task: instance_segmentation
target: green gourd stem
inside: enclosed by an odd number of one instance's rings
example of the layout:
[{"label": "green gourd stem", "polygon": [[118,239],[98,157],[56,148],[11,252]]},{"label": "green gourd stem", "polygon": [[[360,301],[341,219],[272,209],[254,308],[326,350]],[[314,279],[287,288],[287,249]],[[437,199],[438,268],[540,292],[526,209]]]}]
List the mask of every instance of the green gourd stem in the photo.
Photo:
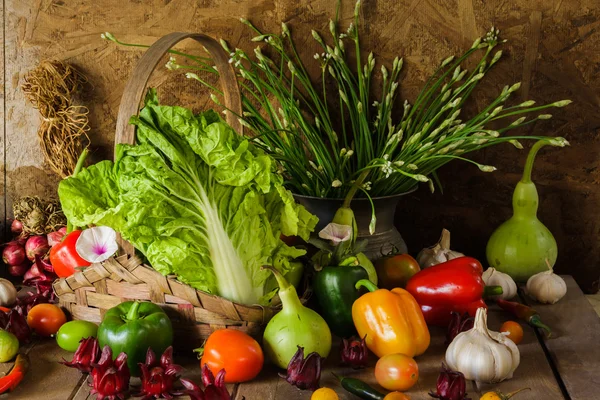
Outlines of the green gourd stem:
[{"label": "green gourd stem", "polygon": [[140,302],[136,301],[135,301],[129,310],[125,318],[129,321],[133,321],[138,319],[139,317],[138,312],[139,314],[139,308],[141,304]]},{"label": "green gourd stem", "polygon": [[265,269],[271,271],[275,277],[279,286],[279,296],[281,300],[282,304],[282,311],[295,311],[299,309],[304,307],[301,302],[297,294],[295,287],[288,283],[288,282],[281,273],[274,268],[270,266],[264,266],[260,269]]},{"label": "green gourd stem", "polygon": [[539,315],[536,314],[531,317],[530,316],[529,323],[532,325],[545,331],[547,335],[547,338],[550,338],[552,334],[551,330],[548,326],[541,322]]},{"label": "green gourd stem", "polygon": [[531,183],[531,176],[532,170],[536,155],[541,148],[549,144],[549,140],[545,139],[536,142],[531,148],[526,161],[524,170],[521,182],[526,183]]},{"label": "green gourd stem", "polygon": [[350,208],[350,204],[356,193],[361,186],[364,182],[370,172],[370,170],[365,170],[359,175],[358,179],[354,182],[352,186],[348,192],[344,200],[342,207],[349,208]]},{"label": "green gourd stem", "polygon": [[503,294],[503,291],[502,286],[485,286],[484,289],[483,297],[485,298],[493,296],[495,296]]},{"label": "green gourd stem", "polygon": [[[85,148],[80,155],[77,162],[74,170],[71,176],[76,177],[81,170],[89,153],[89,149]],[[69,233],[73,231],[77,227],[74,227],[70,221],[67,221],[67,233]]]},{"label": "green gourd stem", "polygon": [[355,284],[355,288],[357,289],[361,289],[359,288],[364,287],[370,292],[374,292],[374,291],[378,290],[378,287],[369,280],[367,279],[361,279]]}]

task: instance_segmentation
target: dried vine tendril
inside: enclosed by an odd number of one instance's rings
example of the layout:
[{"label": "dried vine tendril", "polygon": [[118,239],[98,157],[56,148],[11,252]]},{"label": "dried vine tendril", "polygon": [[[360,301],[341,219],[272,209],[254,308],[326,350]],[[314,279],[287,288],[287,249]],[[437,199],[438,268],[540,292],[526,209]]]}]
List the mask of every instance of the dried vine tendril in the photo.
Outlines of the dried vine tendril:
[{"label": "dried vine tendril", "polygon": [[79,155],[89,145],[88,129],[88,108],[72,104],[72,96],[87,80],[85,76],[70,66],[58,61],[42,61],[40,65],[27,74],[22,89],[26,97],[40,113],[42,117],[42,122],[38,130],[38,137],[43,155],[51,170],[63,178],[71,175],[75,168]]}]

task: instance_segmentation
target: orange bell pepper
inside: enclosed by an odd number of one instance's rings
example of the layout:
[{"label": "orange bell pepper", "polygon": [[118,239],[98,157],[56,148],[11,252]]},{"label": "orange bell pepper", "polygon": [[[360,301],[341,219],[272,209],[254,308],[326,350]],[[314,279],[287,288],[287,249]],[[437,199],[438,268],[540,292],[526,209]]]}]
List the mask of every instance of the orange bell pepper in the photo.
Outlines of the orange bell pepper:
[{"label": "orange bell pepper", "polygon": [[364,337],[368,348],[379,357],[391,354],[399,353],[412,357],[423,354],[430,345],[430,335],[420,307],[412,295],[404,289],[396,288],[391,291],[384,289],[378,289],[374,284],[367,280],[361,280],[356,283],[356,288],[364,287],[371,291],[362,296],[353,303],[352,310],[352,315],[355,326],[360,337]]}]

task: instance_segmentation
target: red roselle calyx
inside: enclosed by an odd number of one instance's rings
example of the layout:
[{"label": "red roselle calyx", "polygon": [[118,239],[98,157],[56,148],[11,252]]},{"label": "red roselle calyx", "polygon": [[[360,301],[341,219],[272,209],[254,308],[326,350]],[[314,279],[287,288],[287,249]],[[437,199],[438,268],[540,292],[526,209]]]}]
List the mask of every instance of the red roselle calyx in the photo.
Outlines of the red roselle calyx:
[{"label": "red roselle calyx", "polygon": [[202,381],[205,387],[204,394],[205,400],[231,400],[231,397],[225,385],[224,381],[226,372],[225,369],[221,369],[217,374],[215,378],[209,366],[205,364],[202,369]]},{"label": "red roselle calyx", "polygon": [[148,348],[145,363],[138,363],[141,371],[141,382],[142,386],[140,392],[134,395],[136,397],[143,397],[142,400],[159,399],[163,398],[167,399],[171,399],[177,394],[173,390],[173,386],[179,377],[179,375],[183,369],[181,366],[173,363],[173,349],[171,345],[165,351],[159,360],[151,348]]},{"label": "red roselle calyx", "polygon": [[355,369],[362,368],[366,366],[368,358],[368,349],[366,345],[365,338],[361,339],[354,337],[348,339],[343,339],[341,349],[341,358],[342,364],[350,366]]},{"label": "red roselle calyx", "polygon": [[47,238],[44,236],[30,236],[25,245],[25,249],[27,257],[32,261],[35,261],[36,256],[44,257],[46,255],[50,248],[48,244]]},{"label": "red roselle calyx", "polygon": [[313,391],[319,388],[319,384],[321,373],[322,362],[323,358],[316,352],[311,353],[304,359],[304,348],[298,345],[298,349],[290,361],[287,368],[287,375],[278,374],[289,383],[297,387],[302,390],[311,390]]},{"label": "red roselle calyx", "polygon": [[454,339],[459,333],[467,331],[474,327],[474,318],[467,313],[464,313],[462,316],[459,312],[451,311],[451,319],[447,331],[446,336],[446,340],[445,344],[448,346]]},{"label": "red roselle calyx", "polygon": [[469,400],[466,396],[466,381],[464,375],[460,372],[451,370],[442,362],[442,369],[438,377],[436,387],[436,393],[430,391],[429,395],[434,398],[441,400]]},{"label": "red roselle calyx", "polygon": [[203,392],[199,385],[187,379],[181,378],[180,381],[186,390],[175,393],[177,395],[185,395],[189,396],[191,400],[231,400],[231,397],[225,386],[224,380],[226,372],[224,368],[220,370],[215,378],[209,366],[206,363],[202,368],[202,381],[205,387],[205,391]]},{"label": "red roselle calyx", "polygon": [[96,338],[90,337],[81,340],[71,362],[67,362],[64,358],[60,363],[66,366],[78,369],[81,373],[90,373],[92,369],[92,365],[98,362],[101,355],[98,342]]},{"label": "red roselle calyx", "polygon": [[129,387],[130,373],[127,364],[127,354],[122,351],[113,362],[112,357],[112,351],[107,344],[103,349],[99,363],[92,363],[92,369],[90,374],[92,378],[92,388],[91,393],[97,395],[96,400],[109,400],[124,399]]},{"label": "red roselle calyx", "polygon": [[26,260],[26,255],[24,247],[16,241],[13,241],[6,244],[3,250],[2,255],[2,259],[4,263],[10,266],[15,266],[24,264]]}]

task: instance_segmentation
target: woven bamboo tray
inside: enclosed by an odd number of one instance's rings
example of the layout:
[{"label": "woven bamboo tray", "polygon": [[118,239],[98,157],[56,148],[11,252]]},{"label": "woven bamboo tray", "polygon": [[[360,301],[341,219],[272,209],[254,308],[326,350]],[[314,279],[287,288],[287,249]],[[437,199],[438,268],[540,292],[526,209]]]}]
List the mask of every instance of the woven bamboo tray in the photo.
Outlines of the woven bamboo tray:
[{"label": "woven bamboo tray", "polygon": [[[172,320],[175,336],[175,346],[183,349],[196,347],[216,329],[227,328],[237,329],[257,338],[261,335],[265,325],[274,314],[280,310],[280,305],[266,307],[241,305],[220,297],[197,290],[176,280],[176,276],[164,276],[143,263],[130,243],[121,238],[119,256],[89,267],[68,277],[55,281],[53,287],[61,306],[70,312],[73,318],[99,323],[107,310],[125,301],[134,300],[150,301],[163,307]],[[172,33],[161,38],[146,51],[136,66],[126,86],[122,97],[117,121],[115,143],[135,144],[135,127],[128,123],[130,116],[139,113],[139,106],[145,94],[146,86],[151,74],[168,50],[183,39],[191,38],[199,42],[211,55],[219,73],[225,106],[241,116],[241,98],[234,70],[228,62],[228,56],[217,41],[203,34]],[[239,134],[243,132],[243,126],[232,113],[226,113],[226,120]],[[309,294],[306,290],[304,298]]]}]

